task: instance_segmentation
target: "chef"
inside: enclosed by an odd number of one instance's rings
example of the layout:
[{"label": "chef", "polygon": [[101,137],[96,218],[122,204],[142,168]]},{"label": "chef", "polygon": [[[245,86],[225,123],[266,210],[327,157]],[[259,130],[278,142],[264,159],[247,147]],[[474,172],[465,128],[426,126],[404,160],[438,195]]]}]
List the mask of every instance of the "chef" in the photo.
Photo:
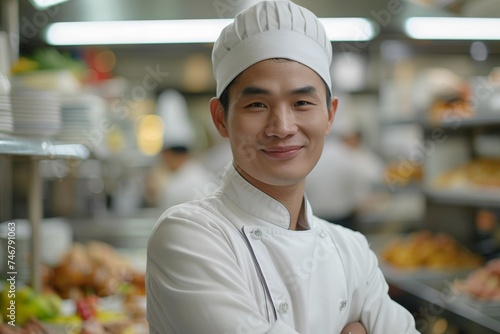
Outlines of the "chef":
[{"label": "chef", "polygon": [[187,102],[182,94],[175,90],[169,89],[164,91],[159,95],[157,103],[157,112],[163,121],[164,125],[164,141],[161,156],[163,164],[166,168],[167,175],[167,179],[165,183],[161,188],[159,198],[159,206],[163,209],[198,198],[205,194],[210,185],[214,182],[211,178],[208,171],[197,157],[193,153],[194,147],[196,143],[196,134],[192,123],[189,117]]},{"label": "chef", "polygon": [[198,333],[219,334],[231,333],[328,334],[341,333],[345,326],[354,334],[417,334],[412,314],[389,298],[387,284],[378,266],[377,259],[363,235],[315,217],[304,193],[305,179],[320,157],[324,141],[331,128],[338,100],[331,97],[330,65],[332,56],[331,44],[322,25],[312,12],[289,1],[262,1],[238,14],[234,22],[225,28],[214,45],[212,60],[217,85],[216,96],[210,102],[211,115],[219,134],[230,142],[234,161],[226,169],[220,189],[205,198],[169,208],[159,219],[150,236],[147,249],[147,318],[152,334]]},{"label": "chef", "polygon": [[350,113],[350,105],[345,103],[348,99],[346,95],[341,101],[342,108],[337,109],[335,120],[331,133],[327,136],[320,159],[311,172],[307,177],[306,188],[307,196],[315,215],[333,223],[342,225],[352,229],[359,230],[358,217],[358,210],[375,194],[374,187],[383,181],[384,164],[381,158],[365,146],[361,141],[360,130],[354,117]]}]

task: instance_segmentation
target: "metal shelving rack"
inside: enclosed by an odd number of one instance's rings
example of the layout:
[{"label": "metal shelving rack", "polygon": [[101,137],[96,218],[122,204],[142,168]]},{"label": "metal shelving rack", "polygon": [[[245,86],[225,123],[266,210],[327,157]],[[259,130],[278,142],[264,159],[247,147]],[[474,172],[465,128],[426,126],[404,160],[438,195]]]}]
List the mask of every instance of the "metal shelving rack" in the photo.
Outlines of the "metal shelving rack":
[{"label": "metal shelving rack", "polygon": [[[0,134],[0,156],[13,157],[26,160],[29,164],[29,169],[28,216],[32,229],[32,237],[31,262],[32,268],[31,275],[33,288],[39,292],[41,289],[41,269],[40,234],[40,222],[43,216],[42,201],[42,182],[39,167],[39,161],[48,159],[57,160],[79,160],[88,158],[90,154],[89,150],[83,145],[54,142],[48,140],[16,137],[6,134]],[[6,0],[1,3],[1,19],[2,25],[0,29],[5,30],[9,36],[20,36],[19,13],[19,0]],[[18,61],[19,53],[19,38],[10,38],[10,63],[13,64]]]},{"label": "metal shelving rack", "polygon": [[78,160],[87,159],[90,154],[89,150],[83,145],[79,144],[71,144],[24,138],[18,138],[0,134],[0,155],[8,157],[13,157],[26,160],[29,164],[28,214],[28,219],[31,224],[31,275],[33,288],[37,291],[41,291],[41,267],[40,234],[40,223],[43,217],[42,200],[42,181],[39,168],[39,161],[44,160]]},{"label": "metal shelving rack", "polygon": [[[496,113],[486,113],[479,110],[475,117],[450,120],[437,124],[426,123],[423,127],[424,133],[424,138],[429,138],[434,130],[439,129],[446,138],[446,142],[436,144],[436,151],[428,156],[424,167],[427,175],[423,188],[423,193],[426,198],[427,213],[425,220],[426,227],[438,230],[444,230],[467,242],[471,242],[470,238],[474,235],[475,228],[473,224],[475,211],[480,208],[495,209],[500,208],[500,190],[489,188],[473,188],[465,187],[449,189],[434,188],[431,181],[442,172],[453,167],[459,167],[460,163],[464,163],[476,157],[478,153],[473,144],[475,137],[485,130],[490,133],[494,130],[495,135],[500,127],[500,115]],[[443,221],[442,216],[449,217],[448,221],[454,221],[453,226]],[[455,160],[455,165],[447,161]]]},{"label": "metal shelving rack", "polygon": [[[412,187],[411,190],[421,192],[425,199],[425,212],[421,228],[445,232],[468,244],[474,244],[476,229],[474,224],[477,210],[483,208],[500,210],[500,190],[464,187],[449,189],[434,188],[431,181],[441,172],[460,165],[477,156],[473,143],[475,136],[483,132],[498,134],[500,130],[500,113],[478,111],[474,117],[449,119],[440,123],[431,123],[427,117],[392,119],[394,120],[381,120],[381,126],[393,126],[416,125],[422,130],[424,141],[432,141],[432,135],[438,130],[441,138],[447,138],[443,141],[437,140],[429,145],[434,149],[426,153],[424,167],[426,175],[420,187]],[[484,305],[480,303],[475,304],[465,296],[458,294],[450,296],[444,293],[450,291],[450,282],[457,278],[455,274],[439,277],[420,277],[411,274],[403,275],[386,270],[382,270],[400,302],[415,310],[434,310],[436,314],[418,314],[426,321],[430,318],[443,318],[466,333],[500,333],[500,304],[496,303]],[[467,273],[462,273],[460,278],[465,278]],[[415,113],[421,115],[426,113]]]}]

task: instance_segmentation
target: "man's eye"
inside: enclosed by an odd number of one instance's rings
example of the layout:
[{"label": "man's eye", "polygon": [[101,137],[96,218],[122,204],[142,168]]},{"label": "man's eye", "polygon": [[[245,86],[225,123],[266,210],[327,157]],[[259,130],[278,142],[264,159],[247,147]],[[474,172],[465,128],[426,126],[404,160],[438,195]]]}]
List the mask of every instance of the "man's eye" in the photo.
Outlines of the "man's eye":
[{"label": "man's eye", "polygon": [[266,106],[263,103],[259,102],[254,102],[250,104],[249,103],[249,107],[258,108],[263,108]]},{"label": "man's eye", "polygon": [[296,102],[297,107],[298,106],[301,106],[310,105],[311,103],[307,101],[300,101]]}]

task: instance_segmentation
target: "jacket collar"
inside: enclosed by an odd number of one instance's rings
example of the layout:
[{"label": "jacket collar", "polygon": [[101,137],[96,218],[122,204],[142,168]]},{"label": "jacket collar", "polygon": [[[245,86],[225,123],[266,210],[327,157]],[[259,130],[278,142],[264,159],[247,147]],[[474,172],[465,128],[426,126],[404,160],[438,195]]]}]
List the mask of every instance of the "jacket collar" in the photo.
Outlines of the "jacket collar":
[{"label": "jacket collar", "polygon": [[[232,163],[227,168],[222,181],[221,189],[223,194],[240,208],[250,214],[266,222],[285,229],[289,229],[290,223],[290,214],[286,207],[278,201],[260,190],[251,184],[240,175]],[[303,226],[309,224],[309,228],[312,228],[312,211],[304,193],[304,217],[301,217],[306,221],[301,223]]]}]

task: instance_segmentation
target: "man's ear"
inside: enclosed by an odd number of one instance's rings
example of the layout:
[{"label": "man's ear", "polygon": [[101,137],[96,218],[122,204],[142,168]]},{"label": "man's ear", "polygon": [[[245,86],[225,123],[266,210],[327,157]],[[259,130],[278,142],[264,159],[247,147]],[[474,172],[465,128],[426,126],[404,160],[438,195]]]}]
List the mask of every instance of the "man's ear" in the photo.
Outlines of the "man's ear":
[{"label": "man's ear", "polygon": [[332,97],[330,107],[328,110],[328,126],[325,135],[328,135],[331,131],[333,124],[334,118],[337,110],[338,104],[338,100],[336,97]]},{"label": "man's ear", "polygon": [[215,97],[213,97],[210,101],[210,110],[213,123],[215,126],[220,135],[224,138],[228,138],[228,133],[226,125],[225,112],[224,108],[221,103],[219,99]]}]

